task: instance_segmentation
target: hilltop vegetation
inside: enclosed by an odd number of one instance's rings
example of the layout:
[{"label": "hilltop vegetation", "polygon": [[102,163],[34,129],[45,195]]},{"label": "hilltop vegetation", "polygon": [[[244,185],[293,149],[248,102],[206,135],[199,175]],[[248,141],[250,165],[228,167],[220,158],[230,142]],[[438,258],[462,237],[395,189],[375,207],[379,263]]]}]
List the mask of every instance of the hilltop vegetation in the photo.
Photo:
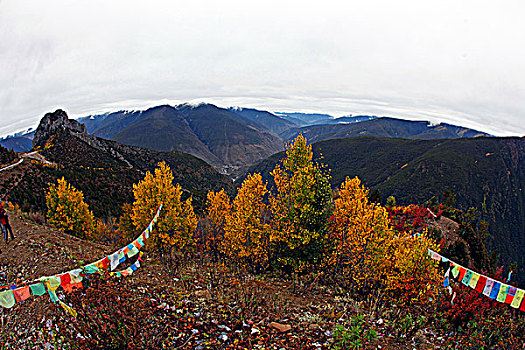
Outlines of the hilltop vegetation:
[{"label": "hilltop vegetation", "polygon": [[14,151],[10,150],[8,150],[5,148],[1,146],[0,147],[0,167],[10,164],[12,161],[16,159],[16,155]]},{"label": "hilltop vegetation", "polygon": [[[434,197],[439,201],[444,201],[443,193],[448,191],[456,196],[454,205],[465,210],[471,207],[477,208],[481,216],[490,224],[488,241],[490,247],[498,252],[502,263],[508,266],[514,262],[518,263],[518,280],[523,281],[525,262],[523,248],[525,225],[525,138],[486,138],[447,140],[415,140],[362,137],[319,142],[313,145],[314,152],[330,170],[332,186],[340,183],[348,176],[358,176],[373,192],[378,190],[384,204],[388,196],[394,196],[399,204],[423,203]],[[249,169],[248,173],[259,172],[267,175],[284,155],[277,154]],[[269,176],[265,175],[265,180],[269,180]]]}]

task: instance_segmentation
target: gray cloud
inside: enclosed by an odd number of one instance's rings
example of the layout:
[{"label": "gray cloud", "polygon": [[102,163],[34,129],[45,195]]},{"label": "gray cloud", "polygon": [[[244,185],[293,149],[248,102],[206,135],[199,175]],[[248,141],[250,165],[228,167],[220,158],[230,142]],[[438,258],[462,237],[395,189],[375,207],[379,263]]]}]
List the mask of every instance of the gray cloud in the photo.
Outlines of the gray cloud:
[{"label": "gray cloud", "polygon": [[521,19],[525,6],[522,1],[433,1],[429,2],[347,1],[324,1],[311,5],[298,1],[271,1],[179,2],[156,0],[147,2],[115,0],[110,2],[97,0],[87,2],[8,0],[0,3],[0,135],[33,125],[48,111],[61,107],[76,116],[123,108],[136,109],[167,102],[206,101],[223,106],[236,105],[257,107],[272,110],[322,112],[338,115],[363,113],[455,123],[499,135],[525,135],[525,48],[525,23]]}]

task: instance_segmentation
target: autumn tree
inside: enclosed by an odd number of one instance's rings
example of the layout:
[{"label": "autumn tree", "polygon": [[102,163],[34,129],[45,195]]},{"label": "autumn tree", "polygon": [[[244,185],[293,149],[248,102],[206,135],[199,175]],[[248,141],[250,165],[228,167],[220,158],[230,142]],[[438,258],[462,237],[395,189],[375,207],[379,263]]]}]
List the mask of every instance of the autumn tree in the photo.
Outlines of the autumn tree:
[{"label": "autumn tree", "polygon": [[[140,230],[135,227],[132,217],[133,213],[133,205],[129,203],[125,203],[122,207],[122,213],[120,217],[119,216],[118,228],[120,232],[121,238],[125,241],[130,241],[136,238],[140,231]],[[145,228],[140,228],[143,229]]]},{"label": "autumn tree", "polygon": [[46,194],[47,216],[48,222],[57,228],[62,230],[67,233],[83,238],[89,238],[93,232],[94,224],[94,217],[88,206],[84,201],[84,197],[82,192],[76,189],[71,185],[63,177],[55,184],[51,184]]},{"label": "autumn tree", "polygon": [[335,207],[334,214],[334,224],[331,236],[334,245],[330,263],[336,268],[336,273],[344,278],[344,284],[361,286],[375,276],[377,272],[378,262],[384,255],[385,243],[394,236],[390,229],[388,215],[386,209],[375,203],[369,201],[367,189],[361,185],[361,181],[357,177],[352,179],[347,178],[339,190],[338,197],[334,202]]},{"label": "autumn tree", "polygon": [[416,302],[423,304],[428,303],[434,299],[437,292],[442,285],[441,281],[442,279],[438,272],[438,265],[437,261],[430,258],[428,254],[428,250],[439,251],[439,246],[428,234],[425,228],[422,233],[417,235],[413,235],[396,232],[396,235],[385,240],[382,252],[382,256],[377,257],[375,264],[376,273],[375,278],[380,281],[386,292],[392,296],[399,304],[406,305],[410,305]]},{"label": "autumn tree", "polygon": [[439,246],[427,234],[426,229],[416,235],[412,231],[404,232],[397,232],[392,229],[387,209],[378,204],[370,202],[368,195],[368,190],[357,177],[352,179],[347,178],[340,188],[335,204],[333,230],[331,234],[334,244],[330,263],[335,269],[335,275],[343,277],[346,286],[359,288],[374,285],[395,297],[398,302],[406,304],[416,301],[427,302],[433,298],[439,284],[436,261],[428,258],[428,248],[439,252]]},{"label": "autumn tree", "polygon": [[270,249],[270,226],[267,220],[267,206],[264,202],[264,198],[267,193],[266,184],[263,183],[262,178],[260,174],[254,174],[247,177],[243,182],[232,204],[232,208],[225,217],[224,228],[224,240],[221,248],[224,254],[242,266],[254,268],[259,267],[264,267],[268,264]]},{"label": "autumn tree", "polygon": [[209,191],[207,195],[206,207],[205,230],[207,235],[205,242],[206,247],[213,255],[216,260],[218,257],[219,247],[224,238],[224,226],[226,222],[226,218],[230,213],[232,206],[229,198],[223,189],[219,192]]},{"label": "autumn tree", "polygon": [[322,253],[325,249],[325,238],[328,226],[328,220],[332,212],[331,188],[329,182],[329,176],[323,172],[322,166],[314,162],[312,148],[303,136],[299,135],[291,144],[287,145],[286,156],[271,173],[275,186],[270,196],[270,201],[272,216],[272,233],[271,240],[278,260],[283,267],[297,271],[303,271],[320,263]]},{"label": "autumn tree", "polygon": [[186,252],[191,249],[193,243],[192,236],[197,226],[197,218],[193,210],[191,197],[185,201],[181,201],[182,189],[179,184],[173,185],[173,175],[168,165],[161,161],[153,173],[147,172],[145,178],[137,184],[133,184],[134,200],[131,215],[133,226],[138,230],[142,230],[149,224],[162,202],[163,206],[156,227],[158,232],[153,238],[156,246],[164,254],[171,257],[173,252]]}]

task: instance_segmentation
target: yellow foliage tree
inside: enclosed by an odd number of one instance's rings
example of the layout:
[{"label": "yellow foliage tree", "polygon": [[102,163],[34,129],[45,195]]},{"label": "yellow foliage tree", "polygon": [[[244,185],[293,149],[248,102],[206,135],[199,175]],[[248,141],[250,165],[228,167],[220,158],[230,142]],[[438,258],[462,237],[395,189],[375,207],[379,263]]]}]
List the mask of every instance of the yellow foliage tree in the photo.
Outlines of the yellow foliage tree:
[{"label": "yellow foliage tree", "polygon": [[[140,231],[134,225],[132,217],[133,213],[133,205],[129,203],[125,203],[122,207],[122,213],[120,217],[119,216],[118,228],[120,232],[121,238],[124,242],[130,241],[136,238],[136,237]],[[143,227],[140,229],[144,229]]]},{"label": "yellow foliage tree", "polygon": [[205,222],[207,234],[205,245],[206,243],[206,248],[214,254],[215,258],[218,258],[219,243],[224,239],[224,227],[227,215],[229,215],[232,208],[232,205],[229,198],[224,190],[218,192],[212,191],[208,192],[207,197],[206,206],[207,214]]},{"label": "yellow foliage tree", "polygon": [[360,288],[369,283],[384,287],[385,291],[394,295],[399,303],[428,302],[437,290],[439,277],[436,262],[428,257],[428,249],[439,251],[438,245],[424,232],[419,236],[397,233],[392,230],[386,209],[380,205],[370,202],[368,198],[368,191],[357,177],[352,179],[347,178],[339,190],[339,197],[335,200],[334,223],[332,234],[333,246],[333,253],[330,261],[331,265],[336,267],[336,274],[340,274],[344,277],[347,284]]},{"label": "yellow foliage tree", "polygon": [[435,251],[439,251],[439,245],[431,238],[427,234],[426,229],[422,234],[417,236],[412,236],[409,234],[402,234],[393,238],[385,243],[384,256],[378,260],[377,269],[379,273],[378,277],[391,295],[396,299],[399,304],[404,304],[409,305],[415,302],[426,303],[434,298],[440,287],[440,279],[442,278],[439,274],[436,260],[431,259],[428,254],[428,249]]},{"label": "yellow foliage tree", "polygon": [[303,136],[299,134],[292,144],[287,145],[286,158],[271,172],[275,185],[275,189],[270,196],[273,229],[271,239],[281,265],[288,266],[299,272],[319,263],[322,254],[325,249],[324,244],[328,226],[328,220],[333,210],[329,176],[323,173],[320,165],[314,163],[312,148]]},{"label": "yellow foliage tree", "polygon": [[388,214],[386,209],[368,200],[368,191],[357,177],[353,179],[347,178],[340,188],[338,197],[334,202],[335,207],[334,214],[334,225],[332,233],[333,251],[331,263],[337,267],[337,272],[342,274],[345,279],[345,283],[361,287],[364,282],[376,278],[379,272],[379,262],[385,255],[385,243],[393,239],[393,232],[389,226]]},{"label": "yellow foliage tree", "polygon": [[156,226],[158,234],[155,240],[158,247],[162,249],[167,249],[171,254],[172,248],[184,252],[188,250],[192,247],[193,241],[192,236],[196,229],[197,225],[197,218],[193,210],[191,197],[185,201],[181,201],[182,189],[180,185],[173,185],[173,175],[168,165],[164,162],[160,162],[155,170],[154,174],[147,172],[145,178],[137,184],[133,184],[134,200],[131,217],[135,228],[141,230],[147,226],[162,202],[163,206]]},{"label": "yellow foliage tree", "polygon": [[269,254],[270,225],[266,222],[267,214],[267,207],[264,203],[263,199],[267,192],[266,186],[263,182],[260,174],[254,174],[247,177],[243,182],[233,202],[232,209],[225,218],[224,231],[224,240],[221,248],[224,254],[245,267],[264,267],[268,264]]},{"label": "yellow foliage tree", "polygon": [[57,180],[57,184],[51,184],[46,194],[47,214],[48,222],[67,233],[83,238],[89,238],[93,232],[94,228],[94,217],[88,206],[84,201],[84,197],[82,192],[77,190],[63,178]]}]

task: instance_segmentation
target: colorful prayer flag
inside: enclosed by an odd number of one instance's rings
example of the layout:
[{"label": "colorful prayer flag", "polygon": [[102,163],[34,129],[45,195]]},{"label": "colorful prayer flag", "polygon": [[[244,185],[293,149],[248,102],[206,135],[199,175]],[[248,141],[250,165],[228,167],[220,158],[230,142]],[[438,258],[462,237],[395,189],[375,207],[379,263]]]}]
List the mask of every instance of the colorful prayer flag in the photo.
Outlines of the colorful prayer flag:
[{"label": "colorful prayer flag", "polygon": [[13,292],[13,290],[9,289],[6,290],[0,293],[0,305],[4,307],[5,308],[10,308],[14,306],[15,302],[15,298]]},{"label": "colorful prayer flag", "polygon": [[31,296],[30,289],[28,286],[24,286],[26,287],[21,287],[13,290],[13,292],[16,302],[20,302],[25,300],[27,299]]},{"label": "colorful prayer flag", "polygon": [[505,284],[501,284],[501,286],[498,294],[496,298],[497,301],[500,302],[504,303],[507,295],[507,291],[509,286]]},{"label": "colorful prayer flag", "polygon": [[71,282],[71,277],[69,273],[65,273],[61,275],[60,274],[61,284],[63,288],[70,284]]},{"label": "colorful prayer flag", "polygon": [[472,277],[469,284],[471,288],[475,289],[477,285],[478,281],[480,277],[479,273],[473,272]]},{"label": "colorful prayer flag", "polygon": [[461,281],[464,285],[469,286],[469,284],[473,274],[473,271],[469,270],[466,270],[466,274],[465,272],[463,279]]},{"label": "colorful prayer flag", "polygon": [[462,281],[467,271],[465,268],[460,266],[459,269],[459,274],[458,281]]},{"label": "colorful prayer flag", "polygon": [[507,291],[507,295],[505,301],[506,304],[511,304],[513,300],[517,290],[517,288],[510,286],[509,287]]},{"label": "colorful prayer flag", "polygon": [[490,279],[488,279],[485,285],[485,287],[483,291],[483,294],[488,297],[489,295],[490,297],[491,291],[492,289],[494,284],[494,280]]},{"label": "colorful prayer flag", "polygon": [[477,291],[480,293],[483,293],[487,280],[487,277],[485,276],[480,275],[479,280],[478,279],[477,285],[475,289]]},{"label": "colorful prayer flag", "polygon": [[127,254],[128,257],[130,258],[137,254],[138,252],[139,254],[139,250],[134,246],[130,244],[132,248],[130,248],[129,252]]},{"label": "colorful prayer flag", "polygon": [[31,290],[31,293],[34,295],[40,296],[45,294],[45,287],[43,283],[38,283],[30,286]]},{"label": "colorful prayer flag", "polygon": [[76,317],[77,317],[77,312],[72,308],[66,304],[60,301],[60,304],[64,310],[70,314],[71,316]]},{"label": "colorful prayer flag", "polygon": [[454,265],[452,269],[452,273],[454,278],[457,278],[459,274],[459,267],[458,265]]},{"label": "colorful prayer flag", "polygon": [[497,281],[494,281],[494,284],[492,288],[491,292],[489,296],[489,298],[493,299],[497,299],[496,298],[499,292],[501,285],[501,283]]}]

